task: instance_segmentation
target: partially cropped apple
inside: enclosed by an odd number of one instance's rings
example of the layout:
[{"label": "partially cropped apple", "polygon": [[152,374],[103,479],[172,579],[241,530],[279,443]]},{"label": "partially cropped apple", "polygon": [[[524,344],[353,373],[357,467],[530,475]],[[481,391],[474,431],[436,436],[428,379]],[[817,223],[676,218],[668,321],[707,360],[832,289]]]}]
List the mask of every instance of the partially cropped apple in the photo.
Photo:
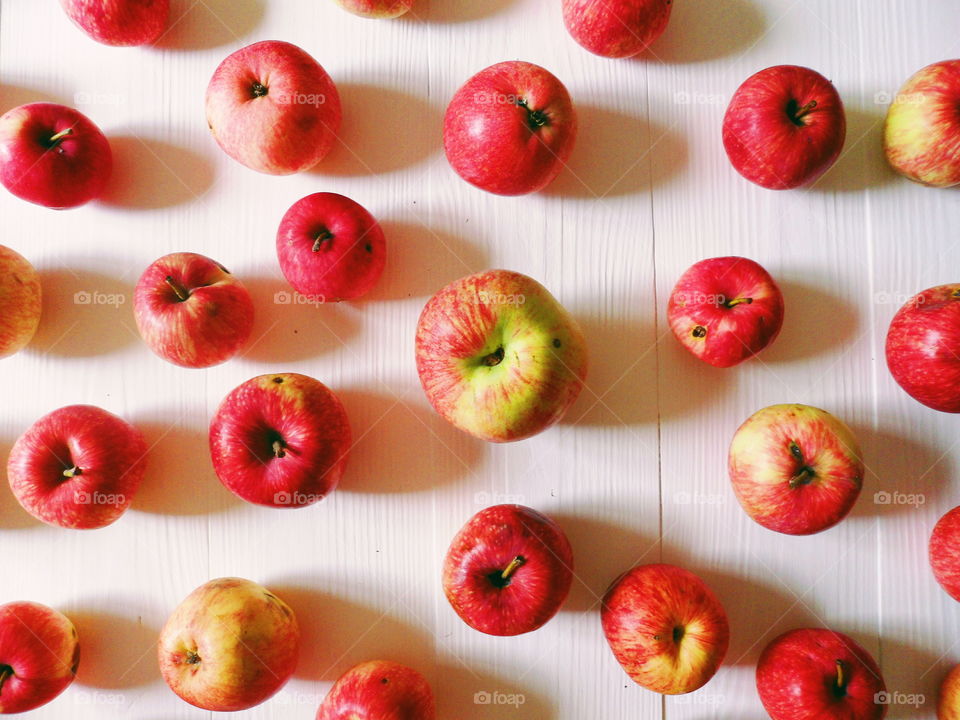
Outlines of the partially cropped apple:
[{"label": "partially cropped apple", "polygon": [[41,287],[39,275],[31,264],[17,252],[5,246],[0,246],[0,358],[9,356],[17,352],[27,345],[33,337],[39,324],[41,313]]},{"label": "partially cropped apple", "polygon": [[384,660],[376,660],[362,663],[353,667],[337,680],[323,701],[316,716],[316,720],[435,720],[436,714],[433,692],[426,680],[418,671],[398,663]]},{"label": "partially cropped apple", "polygon": [[674,0],[562,0],[563,17],[566,28],[575,41],[594,54],[611,58],[632,57],[643,51],[663,33],[669,21]]},{"label": "partially cropped apple", "polygon": [[935,578],[942,588],[954,599],[960,602],[960,507],[955,507],[942,516],[934,527],[929,541],[928,550],[929,561]]},{"label": "partially cropped apple", "polygon": [[937,720],[960,720],[960,665],[955,665],[944,678],[939,688],[937,702]]},{"label": "partially cropped apple", "polygon": [[407,13],[412,7],[414,0],[335,0],[339,5],[346,10],[361,17],[378,19],[379,18],[395,18]]},{"label": "partially cropped apple", "polygon": [[98,42],[113,46],[137,46],[153,43],[160,37],[166,28],[169,12],[169,0],[60,0],[62,7],[71,20],[89,36]]}]

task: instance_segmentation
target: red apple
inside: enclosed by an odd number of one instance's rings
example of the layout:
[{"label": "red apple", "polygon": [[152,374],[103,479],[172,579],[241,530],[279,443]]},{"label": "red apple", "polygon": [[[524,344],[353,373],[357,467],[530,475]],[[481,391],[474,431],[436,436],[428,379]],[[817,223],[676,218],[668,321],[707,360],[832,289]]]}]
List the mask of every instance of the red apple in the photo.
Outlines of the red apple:
[{"label": "red apple", "polygon": [[807,68],[794,66],[774,66],[761,71],[747,79],[734,94],[723,121],[723,143],[729,158],[735,169],[748,180],[768,189],[781,190],[812,184],[831,167],[839,156],[845,141],[846,123],[843,104],[834,86],[820,74]]},{"label": "red apple", "polygon": [[274,507],[301,507],[317,502],[335,489],[343,475],[352,441],[347,415],[337,396],[324,385],[311,377],[294,373],[255,376],[239,386],[222,401],[210,424],[209,443],[215,471],[223,484],[236,495],[249,502]]},{"label": "red apple", "polygon": [[160,357],[181,367],[200,368],[216,365],[233,357],[247,341],[252,330],[254,310],[249,292],[226,268],[210,258],[194,253],[180,252],[163,256],[150,265],[140,277],[135,289],[134,312],[138,330],[149,348]]},{"label": "red apple", "polygon": [[301,48],[286,42],[262,41],[236,51],[221,63],[210,80],[206,93],[206,115],[209,128],[220,147],[231,157],[249,168],[268,174],[285,175],[307,170],[317,164],[332,148],[339,130],[342,115],[340,99],[334,82],[320,64]]},{"label": "red apple", "polygon": [[939,688],[937,704],[937,720],[960,720],[960,665],[955,665],[943,680]]},{"label": "red apple", "polygon": [[87,117],[73,108],[51,103],[33,103],[14,108],[0,117],[0,182],[14,195],[29,202],[56,209],[74,208],[101,196],[112,171],[112,156],[109,143],[98,127]]},{"label": "red apple", "polygon": [[336,193],[320,192],[302,198],[289,208],[280,223],[276,241],[277,254],[283,274],[296,291],[323,302],[355,299],[365,294],[377,283],[384,269],[386,258],[386,246],[383,232],[374,217],[355,201]]},{"label": "red apple", "polygon": [[637,55],[645,49],[663,33],[670,19],[673,0],[563,0],[562,7],[565,26],[575,41],[590,52],[604,57],[619,58]]},{"label": "red apple", "polygon": [[928,552],[929,560],[936,580],[951,597],[960,602],[960,507],[956,507],[942,516],[934,528],[929,541]]},{"label": "red apple", "polygon": [[772,720],[879,720],[885,716],[887,706],[876,701],[886,692],[880,670],[870,654],[848,636],[830,630],[809,628],[789,631],[773,640],[762,652],[756,669],[756,683],[762,704]]},{"label": "red apple", "polygon": [[484,509],[473,516],[454,538],[446,555],[443,568],[443,587],[448,601],[463,621],[480,632],[498,636],[513,636],[533,631],[541,627],[557,613],[569,593],[573,577],[573,559],[571,545],[560,527],[549,518],[532,509],[518,505],[499,505]]},{"label": "red apple", "polygon": [[0,606],[0,714],[14,714],[32,710],[50,702],[59,695],[73,682],[80,659],[80,650],[77,631],[69,619],[55,610],[35,602],[12,602]]},{"label": "red apple", "polygon": [[912,397],[921,403],[938,411],[953,413],[960,413],[960,285],[942,285],[922,291],[910,299],[896,314],[891,322],[886,339],[886,355],[887,365],[896,382]]},{"label": "red apple", "polygon": [[72,21],[94,40],[107,45],[116,46],[134,46],[150,44],[158,40],[166,28],[169,12],[169,0],[61,0],[61,6]]},{"label": "red apple", "polygon": [[859,496],[864,475],[864,468],[858,443],[851,430],[839,419],[823,410],[800,404],[781,404],[767,407],[756,412],[741,425],[734,436],[729,452],[729,473],[735,493],[742,507],[753,520],[772,531],[793,535],[808,535],[833,527],[847,515]]},{"label": "red apple", "polygon": [[7,468],[8,479],[13,493],[24,509],[36,518],[48,524],[66,528],[85,529],[101,528],[115,522],[129,506],[142,480],[146,462],[146,444],[139,430],[122,419],[100,408],[87,405],[72,405],[55,410],[36,421],[15,443],[10,453]]},{"label": "red apple", "polygon": [[470,78],[455,94],[445,113],[443,134],[445,152],[450,165],[463,179],[484,190],[501,195],[521,195],[541,190],[557,176],[572,152],[577,132],[577,118],[570,96],[562,83],[544,68],[523,61],[509,61],[490,66]]},{"label": "red apple", "polygon": [[391,661],[377,660],[362,663],[352,668],[337,680],[319,708],[315,720],[435,720],[436,715],[433,693],[426,679],[416,670]]},{"label": "red apple", "polygon": [[368,18],[395,18],[408,12],[413,4],[414,0],[335,0],[339,5],[351,13]]},{"label": "red apple", "polygon": [[754,356],[770,344],[779,334],[783,322],[784,302],[779,287],[763,267],[750,259],[739,257],[720,257],[700,261],[685,271],[674,288],[669,300],[667,313],[669,325],[678,341],[695,356],[716,367],[730,367]]},{"label": "red apple", "polygon": [[616,580],[603,599],[601,619],[606,638],[615,657],[634,682],[654,692],[673,695],[689,693],[700,688],[712,678],[723,661],[729,645],[729,629],[727,617],[719,600],[700,578],[688,570],[668,564],[649,564],[633,568]]},{"label": "red apple", "polygon": [[38,274],[32,265],[18,253],[8,247],[0,246],[0,358],[9,356],[17,352],[27,345],[33,337],[38,327],[41,313],[41,286]]}]

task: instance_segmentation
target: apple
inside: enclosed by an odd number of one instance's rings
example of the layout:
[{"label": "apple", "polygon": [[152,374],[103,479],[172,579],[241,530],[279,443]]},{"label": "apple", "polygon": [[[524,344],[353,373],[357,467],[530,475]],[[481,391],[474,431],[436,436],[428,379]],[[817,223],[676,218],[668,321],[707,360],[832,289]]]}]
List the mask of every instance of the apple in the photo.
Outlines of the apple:
[{"label": "apple", "polygon": [[446,156],[451,166],[463,179],[484,190],[499,195],[522,195],[543,189],[558,175],[572,152],[577,132],[577,117],[567,89],[556,77],[542,67],[523,61],[508,61],[493,65],[475,74],[457,91],[448,106],[444,118],[443,137]]},{"label": "apple", "polygon": [[748,418],[736,431],[729,450],[729,473],[734,491],[742,507],[753,520],[770,530],[791,535],[807,535],[820,532],[836,525],[847,515],[859,496],[864,475],[864,468],[858,443],[852,431],[840,420],[824,410],[802,404],[778,404],[761,409]]},{"label": "apple", "polygon": [[414,0],[335,0],[341,7],[352,13],[365,18],[395,18],[407,13],[412,7]]},{"label": "apple", "polygon": [[578,44],[596,55],[611,58],[631,57],[640,53],[661,36],[668,24],[674,0],[563,0],[562,7],[564,23],[568,32]]},{"label": "apple", "polygon": [[112,46],[136,46],[150,44],[158,40],[166,28],[169,12],[169,0],[60,0],[64,10],[73,22],[95,41]]},{"label": "apple", "polygon": [[928,548],[929,561],[936,580],[951,597],[960,602],[960,507],[955,507],[941,517],[935,526],[930,538]]},{"label": "apple", "polygon": [[555,615],[568,596],[573,577],[573,558],[571,546],[561,528],[550,518],[530,508],[518,505],[499,505],[486,508],[473,516],[454,537],[445,557],[442,576],[444,592],[454,610],[467,625],[483,633],[498,636],[513,636],[533,631],[541,627]]},{"label": "apple", "polygon": [[937,720],[960,720],[960,664],[953,667],[943,680],[939,688],[937,703]]},{"label": "apple", "polygon": [[601,622],[608,643],[616,659],[634,682],[654,692],[671,695],[684,694],[699,689],[711,679],[723,661],[729,645],[729,625],[723,606],[708,586],[695,574],[683,568],[667,564],[648,564],[635,567],[616,580],[603,599],[601,610]]},{"label": "apple", "polygon": [[158,645],[158,659],[162,676],[172,690],[183,700],[204,710],[227,712],[243,710],[256,706],[274,695],[289,679],[295,669],[299,656],[300,632],[294,613],[287,604],[267,589],[249,580],[238,578],[219,578],[208,582],[193,591],[172,613],[161,632]]},{"label": "apple", "polygon": [[10,248],[0,245],[0,358],[7,357],[17,352],[27,345],[33,337],[38,327],[41,313],[41,286],[38,274],[30,262]]},{"label": "apple", "polygon": [[15,497],[26,511],[44,523],[65,528],[92,529],[104,527],[116,521],[130,505],[144,475],[147,450],[142,432],[119,417],[100,408],[88,405],[73,405],[60,408],[42,417],[17,439],[10,453],[7,466],[8,481]]},{"label": "apple", "polygon": [[108,140],[91,120],[73,108],[51,103],[32,103],[11,109],[0,118],[0,183],[14,195],[29,202],[55,209],[67,209],[77,207],[101,196],[112,171],[112,154]]},{"label": "apple", "polygon": [[747,79],[734,94],[723,121],[723,143],[731,163],[743,177],[765,188],[777,190],[789,189],[812,184],[833,165],[843,148],[846,132],[846,123],[843,104],[839,95],[830,81],[811,69],[795,66],[774,66],[761,71]]},{"label": "apple", "polygon": [[134,311],[137,327],[146,344],[155,354],[176,365],[191,368],[204,368],[224,362],[236,355],[250,337],[255,309],[248,291],[227,269],[212,259],[196,253],[178,252],[161,257],[147,268],[137,282],[134,298]]},{"label": "apple", "polygon": [[231,158],[254,170],[271,175],[286,175],[310,169],[327,155],[336,140],[342,117],[341,102],[334,82],[320,64],[300,47],[282,41],[261,41],[240,49],[229,56],[218,66],[208,85],[205,104],[208,125],[217,143]]},{"label": "apple", "polygon": [[890,165],[899,173],[916,182],[933,187],[950,187],[960,183],[960,120],[955,111],[960,103],[960,58],[931,64],[914,74],[899,91],[888,109],[884,127],[884,149]]},{"label": "apple", "polygon": [[376,660],[362,663],[352,668],[337,680],[323,701],[316,716],[316,720],[435,720],[436,714],[434,697],[429,684],[418,671],[395,662],[383,660]]},{"label": "apple", "polygon": [[296,291],[324,302],[355,299],[367,293],[377,282],[382,274],[386,259],[386,245],[383,232],[374,217],[355,201],[336,193],[318,192],[300,199],[290,207],[281,220],[276,241],[277,254],[283,274]]},{"label": "apple", "polygon": [[887,366],[896,381],[907,394],[926,406],[942,412],[960,413],[960,284],[937,286],[920,292],[905,303],[891,321],[886,338],[886,354]]},{"label": "apple", "polygon": [[885,693],[885,685],[879,668],[869,653],[848,636],[826,629],[805,628],[788,631],[775,639],[763,650],[756,668],[756,685],[762,703],[771,720],[880,720],[886,713],[887,706],[876,701]]},{"label": "apple", "polygon": [[275,507],[302,507],[319,501],[336,488],[344,472],[352,442],[347,415],[340,401],[332,391],[315,379],[295,372],[256,376],[236,388],[222,401],[211,422],[209,433],[209,444],[215,472],[224,486],[239,497],[251,503]]},{"label": "apple", "polygon": [[678,341],[695,356],[711,365],[724,368],[733,366],[755,355],[772,343],[779,333],[783,322],[784,302],[780,289],[766,270],[756,262],[742,257],[720,257],[700,261],[686,270],[675,286],[669,300],[667,314],[669,325]]}]

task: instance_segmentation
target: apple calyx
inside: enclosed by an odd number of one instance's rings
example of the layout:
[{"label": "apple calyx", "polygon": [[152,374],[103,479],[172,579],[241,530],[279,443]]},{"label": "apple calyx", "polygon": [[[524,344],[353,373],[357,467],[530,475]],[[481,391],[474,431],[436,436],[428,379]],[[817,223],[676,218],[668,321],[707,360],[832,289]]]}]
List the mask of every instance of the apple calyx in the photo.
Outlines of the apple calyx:
[{"label": "apple calyx", "polygon": [[[316,237],[312,249],[313,253],[319,252],[325,242],[334,239],[334,235],[325,227],[322,227]],[[368,243],[368,248],[370,247]]]},{"label": "apple calyx", "polygon": [[285,451],[287,447],[286,443],[284,442],[282,438],[277,438],[279,439],[274,440],[271,447],[276,458],[283,458],[287,455]]},{"label": "apple calyx", "polygon": [[201,659],[199,655],[196,651],[187,651],[185,659],[188,665],[195,665],[200,663]]},{"label": "apple calyx", "polygon": [[804,117],[817,107],[818,104],[816,100],[812,100],[800,108],[798,101],[791,99],[787,106],[787,113],[791,121],[796,125],[802,127],[808,123],[802,122]]},{"label": "apple calyx", "polygon": [[724,307],[728,308],[732,308],[736,306],[742,304],[750,304],[753,302],[753,298],[750,297],[742,298],[736,298],[725,302]]},{"label": "apple calyx", "polygon": [[512,577],[518,568],[526,563],[526,558],[519,555],[514,557],[503,571],[495,571],[488,576],[492,584],[499,589],[505,588],[511,583]]},{"label": "apple calyx", "polygon": [[15,674],[13,669],[10,665],[2,664],[0,667],[0,695],[7,680]]},{"label": "apple calyx", "polygon": [[70,467],[63,470],[63,476],[66,478],[73,478],[82,475],[82,469],[75,465]]},{"label": "apple calyx", "polygon": [[816,477],[816,473],[814,469],[805,463],[803,454],[797,443],[792,441],[789,448],[792,456],[802,465],[789,482],[789,488],[794,489],[800,486],[808,484]]},{"label": "apple calyx", "polygon": [[254,81],[251,87],[251,91],[254,98],[262,97],[267,95],[269,91],[268,87],[264,85],[258,81]]},{"label": "apple calyx", "polygon": [[165,282],[172,288],[177,297],[179,302],[183,302],[190,298],[190,292],[171,276],[167,275],[165,278]]},{"label": "apple calyx", "polygon": [[519,98],[515,101],[517,106],[522,108],[527,111],[527,120],[531,130],[536,130],[549,124],[549,117],[543,110],[531,110],[525,98]]},{"label": "apple calyx", "polygon": [[836,669],[837,671],[836,682],[833,688],[834,694],[839,698],[845,697],[848,680],[844,671],[844,662],[838,658],[836,661]]},{"label": "apple calyx", "polygon": [[691,333],[694,338],[704,338],[707,334],[707,330],[704,326],[698,325],[693,328]]},{"label": "apple calyx", "polygon": [[499,346],[495,351],[485,356],[481,359],[481,364],[488,367],[493,367],[499,365],[505,357],[505,351],[503,346]]}]

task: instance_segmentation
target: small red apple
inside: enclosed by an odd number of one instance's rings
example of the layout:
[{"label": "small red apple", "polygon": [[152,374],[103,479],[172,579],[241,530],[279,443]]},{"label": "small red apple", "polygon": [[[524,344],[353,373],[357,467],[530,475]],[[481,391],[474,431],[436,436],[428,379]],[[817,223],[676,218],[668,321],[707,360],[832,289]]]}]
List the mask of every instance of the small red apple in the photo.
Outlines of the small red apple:
[{"label": "small red apple", "polygon": [[960,602],[960,507],[955,507],[942,516],[936,524],[929,540],[928,551],[929,561],[936,580],[951,597]]},{"label": "small red apple", "polygon": [[352,668],[337,680],[323,701],[316,716],[316,720],[436,720],[435,703],[432,691],[426,679],[416,670],[394,662],[383,660],[363,662]]},{"label": "small red apple", "polygon": [[563,0],[562,7],[565,26],[575,41],[590,52],[604,57],[615,58],[635,56],[644,50],[664,32],[670,19],[673,0]]},{"label": "small red apple", "polygon": [[114,46],[137,46],[153,43],[160,37],[166,28],[169,12],[169,0],[61,0],[61,5],[66,13],[74,23],[93,39],[104,44]]},{"label": "small red apple", "polygon": [[13,250],[4,246],[0,246],[0,358],[9,356],[17,352],[27,345],[33,337],[39,324],[41,312],[41,286],[38,274],[30,262]]}]

